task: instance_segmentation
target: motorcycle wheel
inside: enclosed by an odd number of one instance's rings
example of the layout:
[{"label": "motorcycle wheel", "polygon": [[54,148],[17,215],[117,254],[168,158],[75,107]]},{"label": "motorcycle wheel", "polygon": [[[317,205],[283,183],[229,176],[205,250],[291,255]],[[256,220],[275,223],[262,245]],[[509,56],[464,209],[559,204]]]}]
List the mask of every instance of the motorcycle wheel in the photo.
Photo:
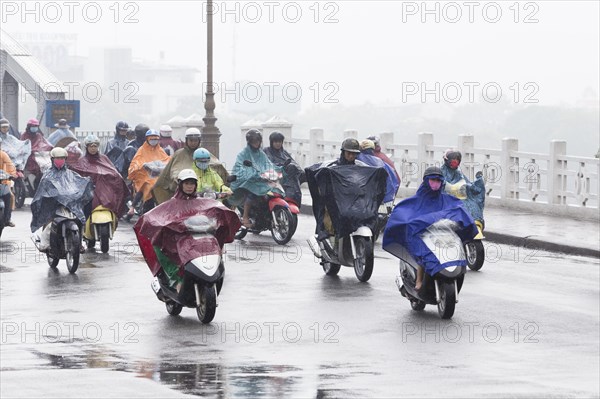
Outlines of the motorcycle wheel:
[{"label": "motorcycle wheel", "polygon": [[109,231],[110,227],[107,223],[103,225],[99,226],[100,239],[101,245],[101,252],[106,254],[109,250],[109,243],[110,233]]},{"label": "motorcycle wheel", "polygon": [[208,287],[202,287],[200,295],[200,303],[197,307],[197,314],[198,318],[201,322],[205,324],[210,323],[213,319],[215,315],[216,311],[216,292],[215,287],[216,286],[212,285]]},{"label": "motorcycle wheel", "polygon": [[439,315],[442,319],[449,319],[453,316],[455,308],[456,300],[454,282],[442,282],[440,289],[440,301],[437,306]]},{"label": "motorcycle wheel", "polygon": [[65,257],[69,273],[74,274],[77,270],[79,265],[80,251],[80,241],[78,232],[68,230],[67,233],[68,237],[67,238],[68,247],[65,252]]},{"label": "motorcycle wheel", "polygon": [[[287,208],[280,206],[276,206],[273,211],[273,215],[276,220],[271,220],[271,233],[273,238],[277,244],[282,245],[287,244],[291,239],[294,233],[292,229],[292,215],[291,211]],[[278,224],[275,224],[277,220]]]},{"label": "motorcycle wheel", "polygon": [[414,299],[413,298],[410,302],[411,304],[411,308],[416,311],[421,311],[425,309],[426,303],[422,301]]},{"label": "motorcycle wheel", "polygon": [[294,235],[298,225],[298,215],[293,213],[292,214],[291,223],[290,228],[292,237]]},{"label": "motorcycle wheel", "polygon": [[326,275],[331,276],[335,276],[339,273],[341,266],[341,265],[333,263],[328,262],[324,262],[322,265],[324,271]]},{"label": "motorcycle wheel", "polygon": [[167,312],[172,316],[176,316],[180,314],[182,310],[183,306],[180,304],[171,300],[170,300],[165,303]]},{"label": "motorcycle wheel", "polygon": [[370,238],[359,236],[352,237],[355,241],[355,246],[357,257],[354,261],[354,267],[355,273],[359,281],[366,282],[370,279],[373,271],[374,262],[373,245]]},{"label": "motorcycle wheel", "polygon": [[476,271],[480,270],[484,263],[485,257],[485,250],[483,244],[481,240],[476,240],[465,244],[465,251],[467,255],[467,264],[470,270]]},{"label": "motorcycle wheel", "polygon": [[0,209],[0,237],[2,236],[2,232],[4,228],[5,224],[4,223],[4,209]]},{"label": "motorcycle wheel", "polygon": [[24,179],[18,178],[14,183],[15,206],[18,209],[22,208],[25,202],[25,199],[27,195],[27,189],[23,180]]}]

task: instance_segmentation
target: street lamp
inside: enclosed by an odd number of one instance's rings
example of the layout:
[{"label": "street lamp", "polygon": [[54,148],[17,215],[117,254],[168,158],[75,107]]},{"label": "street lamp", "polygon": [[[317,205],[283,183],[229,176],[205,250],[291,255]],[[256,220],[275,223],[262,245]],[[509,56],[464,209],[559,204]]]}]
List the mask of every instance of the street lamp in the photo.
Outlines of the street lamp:
[{"label": "street lamp", "polygon": [[217,119],[214,115],[215,105],[213,87],[213,39],[213,19],[214,9],[212,0],[207,0],[206,10],[207,16],[207,87],[205,103],[204,107],[206,111],[205,117],[203,118],[204,124],[202,131],[202,146],[208,150],[218,158],[219,156],[219,138],[221,134],[219,130],[215,125]]}]

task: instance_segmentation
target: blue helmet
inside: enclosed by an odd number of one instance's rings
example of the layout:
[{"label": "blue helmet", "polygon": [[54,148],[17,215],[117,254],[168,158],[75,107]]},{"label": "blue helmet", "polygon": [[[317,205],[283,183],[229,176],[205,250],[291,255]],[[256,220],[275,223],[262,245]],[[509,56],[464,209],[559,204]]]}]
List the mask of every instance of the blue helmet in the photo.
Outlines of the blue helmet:
[{"label": "blue helmet", "polygon": [[205,160],[209,161],[210,159],[210,152],[204,148],[199,148],[194,151],[193,158],[195,160]]},{"label": "blue helmet", "polygon": [[150,136],[160,136],[159,132],[157,130],[151,129],[145,133],[145,136],[146,138]]}]

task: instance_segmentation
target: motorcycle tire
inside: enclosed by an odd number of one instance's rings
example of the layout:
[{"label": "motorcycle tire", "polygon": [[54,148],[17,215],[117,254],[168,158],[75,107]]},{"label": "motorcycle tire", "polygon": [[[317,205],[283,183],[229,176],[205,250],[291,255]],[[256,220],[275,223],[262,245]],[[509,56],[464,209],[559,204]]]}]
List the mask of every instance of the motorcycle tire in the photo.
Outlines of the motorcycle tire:
[{"label": "motorcycle tire", "polygon": [[467,264],[469,268],[474,271],[479,271],[484,264],[485,256],[485,249],[481,240],[475,240],[465,244],[465,251],[467,255]]},{"label": "motorcycle tire", "polygon": [[331,276],[336,276],[339,272],[341,268],[341,265],[329,262],[323,262],[322,266],[324,271],[326,275]]},{"label": "motorcycle tire", "polygon": [[4,209],[0,209],[0,237],[2,236],[2,232],[5,226],[4,215]]},{"label": "motorcycle tire", "polygon": [[77,270],[79,265],[80,255],[80,251],[81,241],[79,237],[79,233],[71,230],[67,230],[67,240],[68,246],[65,250],[65,257],[67,265],[67,268],[70,274],[74,274]]},{"label": "motorcycle tire", "polygon": [[296,214],[292,213],[291,225],[290,228],[292,237],[295,233],[297,229],[298,223],[298,214]]},{"label": "motorcycle tire", "polygon": [[[243,225],[242,225],[236,233],[234,237],[235,239],[240,240],[244,238],[247,235],[248,231]],[[239,218],[241,224],[242,220],[242,213],[240,209],[236,207],[235,210],[235,211]]]},{"label": "motorcycle tire", "polygon": [[198,318],[202,323],[206,324],[211,322],[215,316],[217,304],[216,301],[216,290],[214,285],[209,286],[204,286],[201,288],[200,299],[201,303],[197,307],[197,314]]},{"label": "motorcycle tire", "polygon": [[[437,306],[438,306],[438,312],[439,316],[443,319],[450,319],[453,315],[455,310],[456,298],[455,291],[454,282],[440,282],[440,301]],[[437,280],[435,283],[438,284]]]},{"label": "motorcycle tire", "polygon": [[101,246],[101,251],[102,253],[106,253],[109,251],[110,227],[107,223],[103,225],[99,226],[99,230]]},{"label": "motorcycle tire", "polygon": [[276,206],[273,210],[273,215],[279,223],[277,225],[275,220],[271,220],[271,233],[273,238],[276,243],[280,245],[284,245],[288,243],[291,239],[294,233],[292,229],[292,214],[289,208],[284,207],[280,206]]},{"label": "motorcycle tire", "polygon": [[20,178],[14,181],[15,208],[16,207],[18,209],[22,208],[24,205],[27,194],[27,189],[23,180],[23,179]]},{"label": "motorcycle tire", "polygon": [[373,245],[371,239],[367,237],[356,236],[352,238],[355,240],[355,246],[357,257],[354,261],[354,268],[356,276],[360,282],[367,282],[370,278],[373,272],[374,260]]},{"label": "motorcycle tire", "polygon": [[176,316],[180,314],[182,310],[183,306],[180,304],[171,300],[170,300],[165,303],[167,312],[172,316]]},{"label": "motorcycle tire", "polygon": [[48,265],[49,263],[50,268],[56,268],[60,260],[60,258],[52,256],[48,251],[46,254]]}]

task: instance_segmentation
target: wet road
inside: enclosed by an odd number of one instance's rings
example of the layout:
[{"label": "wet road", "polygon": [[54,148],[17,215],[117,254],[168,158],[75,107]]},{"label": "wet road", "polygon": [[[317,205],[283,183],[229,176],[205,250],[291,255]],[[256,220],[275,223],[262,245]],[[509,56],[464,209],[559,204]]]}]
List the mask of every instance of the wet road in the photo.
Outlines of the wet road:
[{"label": "wet road", "polygon": [[468,273],[453,320],[441,321],[434,307],[417,314],[399,293],[394,281],[398,262],[377,245],[375,271],[369,283],[358,283],[351,268],[342,268],[339,277],[326,277],[304,242],[314,228],[313,220],[302,215],[299,230],[289,246],[276,246],[268,234],[248,235],[245,240],[228,246],[226,278],[214,323],[204,326],[197,319],[194,309],[184,309],[179,317],[169,316],[150,288],[151,275],[138,252],[130,224],[121,224],[109,254],[85,254],[76,275],[69,275],[63,260],[53,272],[28,238],[29,211],[15,211],[16,228],[4,230],[0,260],[0,312],[2,331],[0,359],[1,397],[93,397],[178,397],[189,395],[208,397],[297,397],[316,398],[345,397],[530,397],[567,396],[599,397],[600,328],[599,323],[599,261],[488,244],[488,261],[480,272]]}]

